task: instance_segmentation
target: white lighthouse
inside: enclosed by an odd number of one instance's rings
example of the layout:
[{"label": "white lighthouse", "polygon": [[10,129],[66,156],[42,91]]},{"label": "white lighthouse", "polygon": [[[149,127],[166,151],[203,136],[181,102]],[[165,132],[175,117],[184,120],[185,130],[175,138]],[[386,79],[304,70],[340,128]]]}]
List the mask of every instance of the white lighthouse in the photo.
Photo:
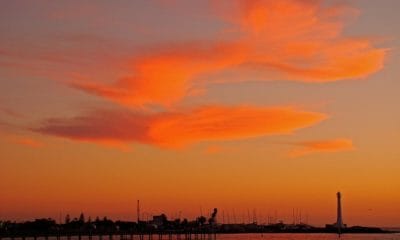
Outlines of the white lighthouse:
[{"label": "white lighthouse", "polygon": [[337,220],[335,224],[335,228],[336,227],[339,229],[345,228],[346,226],[343,222],[342,215],[341,198],[341,193],[339,192],[337,192]]}]

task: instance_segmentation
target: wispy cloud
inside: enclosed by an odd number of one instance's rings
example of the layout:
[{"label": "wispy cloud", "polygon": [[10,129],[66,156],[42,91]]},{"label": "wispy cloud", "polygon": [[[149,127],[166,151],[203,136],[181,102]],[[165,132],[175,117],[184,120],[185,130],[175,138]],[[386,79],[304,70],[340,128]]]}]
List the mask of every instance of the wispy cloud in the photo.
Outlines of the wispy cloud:
[{"label": "wispy cloud", "polygon": [[85,115],[69,119],[49,119],[41,126],[32,130],[45,134],[57,136],[75,140],[93,142],[102,144],[108,142],[125,144],[130,143],[137,143],[148,144],[166,148],[178,148],[202,141],[212,141],[236,139],[241,139],[260,136],[291,133],[296,130],[314,125],[326,118],[325,114],[304,111],[289,107],[274,107],[236,106],[204,106],[175,112],[146,113],[127,110],[100,110],[91,112]]},{"label": "wispy cloud", "polygon": [[18,118],[23,118],[24,116],[24,115],[10,108],[2,107],[0,107],[0,112],[10,117],[20,119]]},{"label": "wispy cloud", "polygon": [[351,139],[343,138],[340,138],[336,139],[323,140],[311,141],[307,141],[293,144],[298,146],[288,153],[290,157],[299,157],[316,153],[327,153],[338,152],[349,151],[354,149],[353,143]]},{"label": "wispy cloud", "polygon": [[191,42],[181,44],[164,46],[145,55],[135,57],[130,64],[132,70],[131,74],[122,77],[114,83],[108,85],[78,80],[71,81],[70,86],[105,98],[124,105],[133,106],[139,106],[147,104],[158,104],[166,106],[170,105],[179,101],[187,95],[193,87],[193,83],[201,78],[201,75],[208,74],[219,71],[230,66],[240,63],[243,58],[245,45],[223,42]]},{"label": "wispy cloud", "polygon": [[26,146],[28,147],[37,148],[44,147],[45,145],[44,143],[38,140],[28,137],[13,137],[10,141],[13,143],[20,145]]},{"label": "wispy cloud", "polygon": [[[133,142],[171,148],[184,146],[201,141],[209,141],[239,139],[275,134],[283,134],[314,125],[325,118],[323,114],[305,111],[294,108],[274,107],[234,106],[222,106],[217,103],[213,106],[193,106],[189,109],[179,109],[186,97],[204,93],[209,84],[254,81],[295,81],[307,83],[319,83],[364,78],[382,69],[387,49],[375,47],[371,38],[345,35],[342,31],[349,19],[357,16],[358,11],[345,5],[331,5],[318,1],[284,0],[280,1],[234,0],[230,1],[211,1],[209,12],[221,27],[219,36],[211,38],[183,40],[178,36],[167,41],[161,39],[155,44],[141,46],[139,50],[127,44],[120,45],[106,38],[77,34],[68,38],[57,38],[65,44],[47,50],[48,43],[40,48],[31,47],[30,51],[20,51],[18,45],[0,50],[0,57],[8,64],[20,63],[19,59],[28,59],[45,70],[59,73],[63,81],[68,78],[68,86],[123,106],[123,110],[98,110],[72,118],[47,119],[40,128],[34,127],[34,131],[81,141],[86,141],[109,145],[125,144]],[[61,66],[73,65],[74,68],[54,68],[41,62],[56,63]],[[56,14],[57,19],[65,19],[69,17]]]},{"label": "wispy cloud", "polygon": [[[344,36],[342,30],[346,22],[346,16],[353,15],[357,11],[345,6],[327,6],[319,1],[306,1],[285,0],[281,1],[232,1],[215,3],[217,15],[224,21],[230,23],[229,28],[221,30],[221,38],[226,40],[206,41],[179,42],[172,44],[163,43],[158,46],[149,46],[147,53],[133,56],[134,60],[130,63],[131,71],[110,85],[76,80],[71,82],[70,86],[124,105],[133,106],[139,106],[149,104],[156,104],[167,106],[182,100],[197,82],[204,80],[204,76],[208,77],[207,82],[225,82],[254,80],[253,75],[250,79],[248,73],[249,69],[260,80],[286,80],[308,82],[326,82],[350,79],[360,79],[378,71],[383,67],[386,49],[374,47],[370,38]],[[225,78],[220,80],[217,74],[233,69],[237,72],[236,79]]]}]

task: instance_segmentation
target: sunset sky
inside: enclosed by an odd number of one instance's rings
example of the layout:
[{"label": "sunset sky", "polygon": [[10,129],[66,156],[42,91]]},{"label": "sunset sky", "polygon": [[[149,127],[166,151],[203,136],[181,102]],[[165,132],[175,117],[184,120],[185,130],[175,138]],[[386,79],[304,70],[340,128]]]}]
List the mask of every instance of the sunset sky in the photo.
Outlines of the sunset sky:
[{"label": "sunset sky", "polygon": [[220,1],[151,0],[129,1],[20,1],[4,0],[0,5],[0,219],[24,220],[42,217],[62,218],[68,213],[75,217],[82,211],[88,216],[107,216],[115,219],[136,220],[136,200],[140,199],[144,218],[164,212],[170,217],[194,218],[202,213],[208,215],[215,206],[220,210],[218,220],[222,222],[222,213],[233,222],[235,216],[237,222],[248,221],[247,211],[256,211],[258,222],[265,223],[268,215],[291,223],[293,208],[308,218],[308,222],[317,226],[335,222],[336,191],[342,192],[344,222],[350,225],[385,226],[400,226],[400,57],[398,48],[400,44],[400,0],[369,1],[305,1],[301,0],[263,1],[232,0]]}]

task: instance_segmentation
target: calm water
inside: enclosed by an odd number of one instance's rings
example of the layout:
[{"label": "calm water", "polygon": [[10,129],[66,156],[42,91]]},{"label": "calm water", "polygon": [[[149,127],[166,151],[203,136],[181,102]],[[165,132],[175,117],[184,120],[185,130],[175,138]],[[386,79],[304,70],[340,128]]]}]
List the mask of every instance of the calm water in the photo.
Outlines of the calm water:
[{"label": "calm water", "polygon": [[[400,234],[343,234],[340,239],[336,234],[281,234],[277,233],[275,234],[221,234],[217,235],[217,240],[340,240],[400,240]],[[92,240],[98,240],[97,236],[93,236]],[[157,240],[159,238],[157,236],[153,236],[153,240]],[[78,240],[78,237],[72,237],[71,240]],[[119,236],[116,236],[112,239],[119,240]],[[104,236],[102,240],[108,240],[108,237]],[[82,237],[82,240],[88,240],[88,237]],[[56,238],[49,237],[49,240],[56,240]],[[133,240],[137,240],[139,239],[136,235]],[[38,238],[38,240],[44,240],[44,238]],[[61,240],[67,240],[67,238],[61,238]],[[11,239],[3,238],[3,240],[9,240]],[[27,240],[32,240],[34,239],[27,238]],[[147,240],[147,236],[143,239]],[[168,239],[167,237],[162,239]]]},{"label": "calm water", "polygon": [[[217,240],[277,240],[335,240],[339,240],[338,236],[335,234],[261,234],[240,234],[234,235],[218,235]],[[345,234],[341,236],[340,240],[400,240],[400,234]]]}]

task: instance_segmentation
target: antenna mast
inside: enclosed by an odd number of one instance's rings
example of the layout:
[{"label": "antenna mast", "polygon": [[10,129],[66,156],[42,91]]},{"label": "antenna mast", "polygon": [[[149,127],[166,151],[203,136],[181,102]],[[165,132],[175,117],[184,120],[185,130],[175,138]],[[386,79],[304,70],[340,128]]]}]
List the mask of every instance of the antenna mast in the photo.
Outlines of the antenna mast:
[{"label": "antenna mast", "polygon": [[140,220],[140,203],[138,199],[137,201],[137,220],[138,224]]}]

